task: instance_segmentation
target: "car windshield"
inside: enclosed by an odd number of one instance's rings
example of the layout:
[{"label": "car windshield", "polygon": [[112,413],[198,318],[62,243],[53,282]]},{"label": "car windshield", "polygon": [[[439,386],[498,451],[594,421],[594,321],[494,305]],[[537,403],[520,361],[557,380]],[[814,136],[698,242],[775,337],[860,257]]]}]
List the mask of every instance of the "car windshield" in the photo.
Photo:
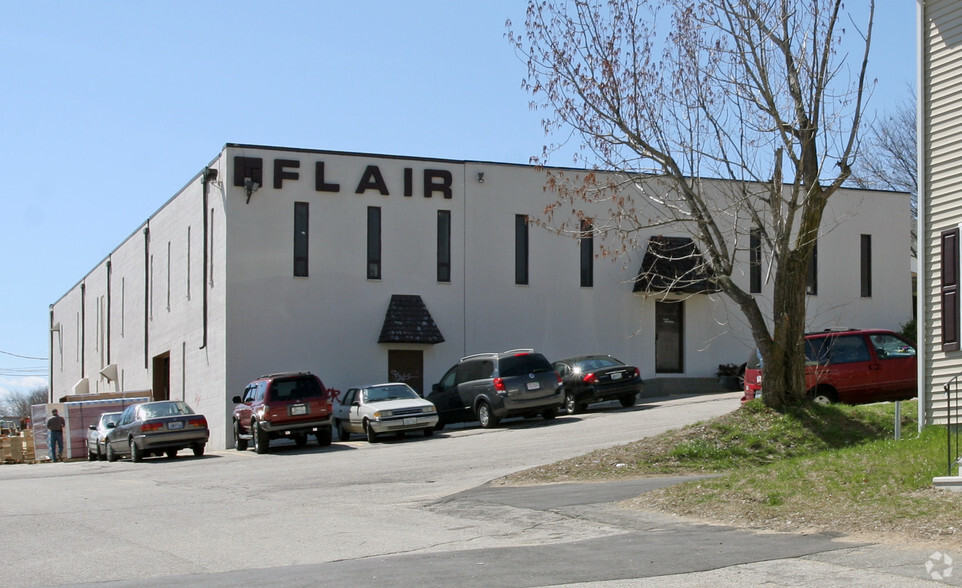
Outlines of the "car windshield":
[{"label": "car windshield", "polygon": [[546,372],[552,370],[550,363],[541,354],[522,354],[502,358],[499,363],[499,376],[504,377],[521,376],[531,373]]},{"label": "car windshield", "polygon": [[409,387],[403,384],[388,386],[381,386],[364,390],[363,395],[364,402],[368,403],[392,400],[405,399],[414,399],[418,398],[417,394]]},{"label": "car windshield", "polygon": [[195,414],[186,403],[178,401],[171,401],[145,405],[142,407],[143,413],[145,418],[152,418],[172,416],[177,416]]},{"label": "car windshield", "polygon": [[120,413],[105,413],[100,416],[100,426],[104,427],[110,422],[116,422],[119,418]]}]

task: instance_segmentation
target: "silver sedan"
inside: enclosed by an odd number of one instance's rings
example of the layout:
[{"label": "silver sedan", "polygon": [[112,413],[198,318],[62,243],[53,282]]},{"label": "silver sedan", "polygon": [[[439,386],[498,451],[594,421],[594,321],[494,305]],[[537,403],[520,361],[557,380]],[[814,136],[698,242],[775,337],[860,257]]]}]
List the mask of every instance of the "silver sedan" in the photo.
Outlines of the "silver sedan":
[{"label": "silver sedan", "polygon": [[388,383],[359,388],[351,388],[345,394],[342,400],[334,408],[335,427],[340,441],[348,441],[352,432],[365,434],[369,442],[376,442],[378,435],[391,432],[400,433],[411,430],[422,430],[426,436],[431,436],[438,421],[438,417],[434,404],[422,398],[405,383]]},{"label": "silver sedan", "polygon": [[104,443],[108,430],[108,423],[117,421],[121,413],[119,412],[107,412],[100,415],[97,424],[90,424],[87,434],[87,449],[89,461],[102,460],[106,459],[106,451]]},{"label": "silver sedan", "polygon": [[116,423],[112,422],[108,423],[108,433],[105,441],[107,461],[116,461],[121,455],[129,455],[133,462],[139,462],[146,456],[164,453],[170,458],[175,457],[180,449],[190,448],[196,457],[203,456],[209,436],[208,424],[204,415],[196,414],[184,401],[156,401],[131,405],[124,410]]}]

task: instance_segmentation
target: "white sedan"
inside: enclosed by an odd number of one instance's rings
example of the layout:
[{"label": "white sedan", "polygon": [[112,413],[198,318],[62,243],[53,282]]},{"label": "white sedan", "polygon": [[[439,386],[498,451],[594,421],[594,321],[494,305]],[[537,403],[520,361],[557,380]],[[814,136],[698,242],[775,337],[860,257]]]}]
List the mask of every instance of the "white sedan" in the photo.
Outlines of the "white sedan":
[{"label": "white sedan", "polygon": [[406,384],[400,383],[389,383],[349,389],[341,400],[334,408],[334,425],[340,441],[348,441],[352,432],[365,434],[369,442],[376,442],[378,435],[384,433],[400,433],[411,430],[422,430],[425,436],[431,436],[438,421],[435,405],[419,396],[415,391]]}]

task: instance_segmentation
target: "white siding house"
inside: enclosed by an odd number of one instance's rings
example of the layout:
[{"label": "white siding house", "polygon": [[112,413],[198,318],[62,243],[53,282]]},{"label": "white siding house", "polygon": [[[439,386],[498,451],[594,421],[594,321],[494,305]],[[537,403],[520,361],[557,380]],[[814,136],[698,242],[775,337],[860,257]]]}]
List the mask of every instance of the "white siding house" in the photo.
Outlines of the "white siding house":
[{"label": "white siding house", "polygon": [[944,423],[947,415],[947,397],[942,387],[962,372],[962,352],[960,348],[959,245],[959,228],[962,223],[962,80],[962,3],[952,0],[918,0],[919,79],[918,83],[919,189],[919,311],[918,334],[920,342],[919,378],[920,386],[920,423]]},{"label": "white siding house", "polygon": [[[402,380],[425,392],[460,356],[531,346],[552,360],[575,354],[609,353],[640,368],[650,390],[666,389],[686,378],[713,378],[720,363],[743,363],[754,345],[736,306],[718,294],[646,295],[633,292],[649,238],[686,237],[667,226],[640,236],[638,249],[614,260],[598,257],[603,237],[578,240],[524,222],[542,213],[553,197],[544,190],[547,170],[531,166],[229,144],[175,195],[51,307],[51,396],[151,388],[154,397],[183,399],[209,418],[212,450],[230,445],[230,398],[261,373],[310,369],[336,390],[378,381]],[[897,329],[912,317],[908,231],[892,231],[893,220],[908,217],[907,194],[844,189],[831,199],[818,245],[818,289],[808,300],[808,329],[855,326]],[[737,278],[749,289],[748,243],[740,243]],[[870,290],[865,290],[865,236],[871,245]],[[760,282],[760,299],[770,298],[771,286]]]}]

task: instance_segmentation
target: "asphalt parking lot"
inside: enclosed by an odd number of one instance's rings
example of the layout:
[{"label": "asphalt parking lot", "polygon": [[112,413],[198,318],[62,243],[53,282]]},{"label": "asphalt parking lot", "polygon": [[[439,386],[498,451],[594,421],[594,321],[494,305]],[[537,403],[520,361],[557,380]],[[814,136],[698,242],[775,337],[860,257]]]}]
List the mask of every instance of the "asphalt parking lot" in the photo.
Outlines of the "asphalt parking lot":
[{"label": "asphalt parking lot", "polygon": [[176,584],[214,586],[265,584],[289,586],[374,585],[546,586],[551,585],[631,586],[748,585],[901,586],[932,585],[932,571],[958,586],[958,578],[946,575],[946,558],[933,560],[934,551],[861,543],[841,537],[748,532],[620,508],[618,502],[675,480],[663,478],[604,484],[571,484],[516,488],[494,487],[486,482],[511,472],[625,442],[728,412],[737,407],[739,393],[652,399],[625,410],[615,403],[571,417],[507,421],[497,428],[450,427],[430,438],[413,435],[372,445],[360,439],[326,448],[278,446],[269,455],[233,451],[215,452],[200,458],[148,459],[143,462],[78,462],[0,467],[3,586],[93,585],[152,586]]}]

